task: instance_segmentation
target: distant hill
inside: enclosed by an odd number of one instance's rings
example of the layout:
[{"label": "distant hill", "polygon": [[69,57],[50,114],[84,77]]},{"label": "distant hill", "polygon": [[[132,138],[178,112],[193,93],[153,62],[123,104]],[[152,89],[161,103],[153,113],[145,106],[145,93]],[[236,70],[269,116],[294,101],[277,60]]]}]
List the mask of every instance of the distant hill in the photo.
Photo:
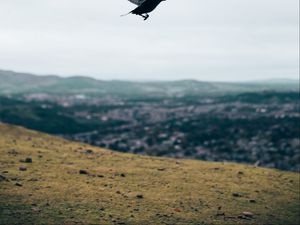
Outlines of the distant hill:
[{"label": "distant hill", "polygon": [[79,143],[71,142],[55,137],[13,126],[0,124],[0,224],[100,224],[106,225],[113,224],[134,225],[143,224],[147,225],[166,224],[190,225],[203,224],[216,225],[249,224],[262,225],[267,224],[274,225],[279,224],[292,225],[299,224],[299,212],[300,208],[299,195],[299,174],[236,164],[212,163],[188,160],[180,160],[142,156],[118,153]]},{"label": "distant hill", "polygon": [[246,92],[270,90],[287,91],[299,91],[299,85],[297,81],[283,82],[269,82],[265,81],[261,82],[230,83],[222,82],[204,82],[193,80],[144,82],[118,81],[109,81],[97,80],[92,78],[79,76],[74,77],[64,78],[57,76],[41,76],[25,73],[18,73],[10,71],[0,70],[0,94],[12,94],[38,92],[72,94],[77,93],[100,94],[108,94],[125,96],[132,95],[143,95],[164,96],[189,95],[210,94],[234,92]]}]

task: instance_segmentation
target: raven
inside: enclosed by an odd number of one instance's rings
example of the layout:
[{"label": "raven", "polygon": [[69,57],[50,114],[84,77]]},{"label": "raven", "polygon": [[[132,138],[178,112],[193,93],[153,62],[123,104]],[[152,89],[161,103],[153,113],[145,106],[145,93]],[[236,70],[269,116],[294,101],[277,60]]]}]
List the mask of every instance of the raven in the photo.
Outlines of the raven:
[{"label": "raven", "polygon": [[128,0],[131,2],[139,6],[127,14],[121,16],[124,16],[130,14],[130,13],[141,16],[145,19],[143,20],[147,20],[149,16],[148,13],[149,13],[155,9],[162,1],[167,1],[165,0]]}]

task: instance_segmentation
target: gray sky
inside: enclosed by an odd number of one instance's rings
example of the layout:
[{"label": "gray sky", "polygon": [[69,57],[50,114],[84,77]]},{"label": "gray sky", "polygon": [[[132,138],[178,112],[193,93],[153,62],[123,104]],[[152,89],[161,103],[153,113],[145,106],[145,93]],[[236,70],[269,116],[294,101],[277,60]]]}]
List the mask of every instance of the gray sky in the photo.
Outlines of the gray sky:
[{"label": "gray sky", "polygon": [[185,79],[214,80],[250,80],[274,78],[298,78],[299,71],[298,32],[298,0],[168,0],[164,2],[152,13],[147,21],[143,21],[139,16],[131,15],[124,17],[119,16],[132,10],[135,6],[126,0],[0,0],[0,68],[42,74],[79,75],[88,75],[101,79],[162,80]]}]

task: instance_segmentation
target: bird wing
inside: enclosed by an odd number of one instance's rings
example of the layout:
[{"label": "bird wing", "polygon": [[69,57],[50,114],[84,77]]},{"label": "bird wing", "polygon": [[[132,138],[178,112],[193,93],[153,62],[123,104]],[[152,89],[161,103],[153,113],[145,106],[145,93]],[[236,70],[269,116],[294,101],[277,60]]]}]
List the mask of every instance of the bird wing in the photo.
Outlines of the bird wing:
[{"label": "bird wing", "polygon": [[139,6],[147,0],[128,0],[134,4],[135,4]]}]

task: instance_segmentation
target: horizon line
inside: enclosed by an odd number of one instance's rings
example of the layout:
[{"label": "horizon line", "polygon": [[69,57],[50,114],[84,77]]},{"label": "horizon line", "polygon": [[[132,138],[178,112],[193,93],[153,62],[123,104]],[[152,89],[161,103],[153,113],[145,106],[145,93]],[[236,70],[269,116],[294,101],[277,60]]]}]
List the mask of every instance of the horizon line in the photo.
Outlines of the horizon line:
[{"label": "horizon line", "polygon": [[93,79],[99,81],[109,81],[113,82],[113,81],[134,82],[139,82],[143,83],[152,82],[167,82],[188,81],[194,81],[201,82],[214,83],[212,82],[219,83],[248,83],[267,82],[282,81],[291,82],[295,82],[300,81],[300,76],[293,78],[286,78],[282,77],[276,78],[266,78],[251,80],[203,80],[195,78],[175,79],[104,79],[106,78],[102,79],[96,77],[92,75],[74,74],[66,74],[62,75],[62,74],[40,73],[30,72],[24,71],[20,71],[8,69],[1,69],[0,67],[0,71],[9,72],[19,74],[25,74],[40,77],[45,77],[49,76],[61,78],[80,78],[78,77]]}]

